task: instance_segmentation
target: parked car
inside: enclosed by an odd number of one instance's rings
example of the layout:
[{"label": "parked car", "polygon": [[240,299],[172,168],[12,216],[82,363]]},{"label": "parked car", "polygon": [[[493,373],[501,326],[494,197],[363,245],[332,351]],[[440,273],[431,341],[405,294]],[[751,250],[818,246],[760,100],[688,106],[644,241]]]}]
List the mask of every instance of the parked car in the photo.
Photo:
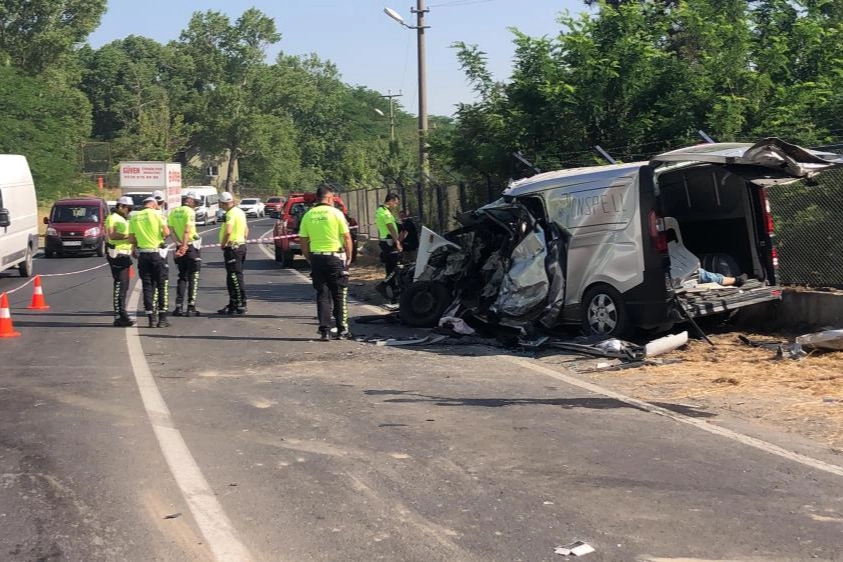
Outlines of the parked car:
[{"label": "parked car", "polygon": [[271,212],[280,213],[283,209],[285,201],[284,197],[277,196],[273,196],[268,198],[265,204],[265,213],[271,216]]},{"label": "parked car", "polygon": [[[622,337],[636,329],[663,330],[686,318],[728,314],[745,307],[780,299],[773,219],[766,191],[777,184],[793,182],[827,168],[843,165],[843,156],[810,151],[773,138],[754,144],[705,144],[661,154],[650,161],[555,171],[515,182],[498,201],[458,218],[463,227],[440,238],[426,229],[422,236],[413,283],[401,293],[401,320],[416,326],[432,326],[453,302],[459,302],[463,312],[478,322],[515,327],[537,326],[547,328],[579,324],[587,334]],[[697,290],[694,286],[701,268],[730,277],[746,274],[750,281],[737,286]]]},{"label": "parked car", "polygon": [[258,198],[246,198],[242,199],[238,207],[244,211],[247,216],[253,216],[256,218],[263,218],[265,215],[265,207],[263,202]]},{"label": "parked car", "polygon": [[217,224],[219,213],[219,196],[216,188],[212,186],[194,186],[192,187],[186,187],[182,189],[182,195],[188,191],[193,191],[200,197],[195,208],[196,223],[199,225]]},{"label": "parked car", "polygon": [[[315,193],[293,193],[287,199],[281,213],[273,213],[278,219],[274,227],[275,245],[275,259],[285,267],[293,267],[295,255],[301,255],[300,241],[298,235],[300,222],[305,213],[316,203]],[[349,211],[341,196],[336,195],[334,205],[343,212],[350,226],[354,250],[352,261],[356,260],[357,252],[357,243],[358,225],[356,220],[350,217]]]},{"label": "parked car", "polygon": [[38,210],[34,183],[26,158],[20,155],[0,155],[0,272],[16,266],[22,277],[30,277],[33,272],[33,259],[38,247]]},{"label": "parked car", "polygon": [[105,221],[110,211],[107,202],[101,199],[93,198],[73,198],[57,200],[54,204],[48,217],[44,217],[44,222],[47,226],[45,241],[45,256],[50,259],[57,255],[60,257],[72,253],[92,253],[103,258],[105,254],[106,237],[105,232]]}]

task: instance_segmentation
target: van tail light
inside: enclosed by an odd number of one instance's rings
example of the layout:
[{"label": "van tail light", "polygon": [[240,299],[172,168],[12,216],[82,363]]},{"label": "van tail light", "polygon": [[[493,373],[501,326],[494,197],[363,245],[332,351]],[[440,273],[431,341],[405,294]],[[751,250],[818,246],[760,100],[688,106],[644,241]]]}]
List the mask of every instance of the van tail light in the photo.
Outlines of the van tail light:
[{"label": "van tail light", "polygon": [[767,235],[774,236],[774,223],[767,188],[760,189],[760,193],[762,216]]},{"label": "van tail light", "polygon": [[648,219],[649,225],[649,232],[652,248],[658,253],[664,254],[668,252],[668,245],[666,233],[664,230],[664,226],[655,209],[650,211]]}]

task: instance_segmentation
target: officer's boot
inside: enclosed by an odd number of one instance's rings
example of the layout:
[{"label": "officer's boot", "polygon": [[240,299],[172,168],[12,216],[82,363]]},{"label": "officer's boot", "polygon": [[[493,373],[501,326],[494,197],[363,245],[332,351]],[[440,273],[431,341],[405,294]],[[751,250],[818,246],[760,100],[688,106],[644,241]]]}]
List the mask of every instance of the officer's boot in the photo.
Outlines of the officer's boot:
[{"label": "officer's boot", "polygon": [[186,316],[190,317],[191,316],[196,317],[201,316],[201,313],[196,309],[195,305],[188,305],[187,311],[186,312]]},{"label": "officer's boot", "polygon": [[171,326],[167,319],[167,315],[164,311],[159,313],[159,318],[157,323],[157,327],[160,328],[166,328]]},{"label": "officer's boot", "polygon": [[173,312],[173,316],[180,317],[185,315],[183,311],[183,308],[181,304],[177,304]]},{"label": "officer's boot", "polygon": [[155,313],[147,310],[146,314],[148,319],[148,327],[153,329],[156,325],[157,321]]}]

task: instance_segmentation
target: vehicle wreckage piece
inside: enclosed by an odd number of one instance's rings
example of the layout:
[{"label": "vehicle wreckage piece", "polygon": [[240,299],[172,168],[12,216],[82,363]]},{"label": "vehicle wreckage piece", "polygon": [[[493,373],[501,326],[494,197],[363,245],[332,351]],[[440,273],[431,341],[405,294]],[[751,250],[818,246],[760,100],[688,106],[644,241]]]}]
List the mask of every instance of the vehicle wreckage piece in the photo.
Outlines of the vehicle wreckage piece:
[{"label": "vehicle wreckage piece", "polygon": [[532,311],[538,306],[543,305],[547,296],[549,282],[545,266],[547,255],[544,232],[540,227],[536,226],[536,230],[525,237],[512,253],[510,267],[503,278],[496,302],[491,308],[492,312],[502,315],[518,318]]},{"label": "vehicle wreckage piece", "polygon": [[645,345],[645,353],[646,357],[653,357],[673,351],[687,344],[688,340],[688,331],[681,332],[683,333],[663,337],[652,341]]},{"label": "vehicle wreckage piece", "polygon": [[843,351],[843,329],[836,329],[832,330],[827,330],[820,332],[803,335],[796,338],[795,342],[800,345],[806,347],[810,347],[827,350]]}]

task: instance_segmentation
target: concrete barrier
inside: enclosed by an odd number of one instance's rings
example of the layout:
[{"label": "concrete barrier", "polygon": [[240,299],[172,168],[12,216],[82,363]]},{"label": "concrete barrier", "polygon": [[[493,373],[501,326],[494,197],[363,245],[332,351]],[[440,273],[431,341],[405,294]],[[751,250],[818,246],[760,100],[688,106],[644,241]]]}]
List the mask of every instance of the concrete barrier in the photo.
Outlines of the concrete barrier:
[{"label": "concrete barrier", "polygon": [[781,302],[771,303],[742,310],[736,319],[738,325],[742,326],[767,330],[806,331],[813,331],[828,327],[843,327],[843,293],[839,292],[812,291],[808,290],[786,290]]}]

